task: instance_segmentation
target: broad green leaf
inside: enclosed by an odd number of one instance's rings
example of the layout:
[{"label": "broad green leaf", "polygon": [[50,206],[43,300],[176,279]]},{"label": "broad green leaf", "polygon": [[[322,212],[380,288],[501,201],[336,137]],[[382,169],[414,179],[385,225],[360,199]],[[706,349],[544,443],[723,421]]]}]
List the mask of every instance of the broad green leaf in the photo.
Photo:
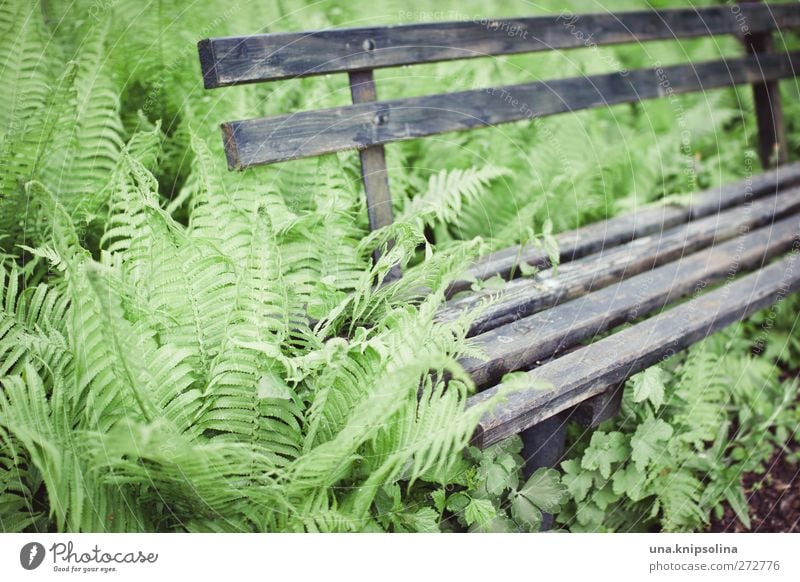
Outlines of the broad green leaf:
[{"label": "broad green leaf", "polygon": [[653,366],[632,377],[633,389],[633,398],[635,402],[643,402],[649,399],[657,411],[663,405],[664,401],[665,383],[667,374],[663,369],[657,366]]},{"label": "broad green leaf", "polygon": [[417,532],[424,533],[435,533],[440,531],[439,526],[439,515],[431,508],[427,507],[423,507],[416,512],[405,516],[405,520],[408,524],[410,528]]},{"label": "broad green leaf", "polygon": [[430,495],[436,509],[440,513],[444,511],[446,502],[446,494],[443,488],[433,491]]},{"label": "broad green leaf", "polygon": [[644,471],[650,461],[656,460],[659,456],[665,452],[665,446],[663,443],[672,437],[674,431],[671,425],[660,419],[648,418],[639,425],[631,439],[632,458],[638,470]]},{"label": "broad green leaf", "polygon": [[538,468],[531,476],[518,493],[547,513],[553,513],[558,511],[562,500],[566,492],[566,488],[562,483],[558,472],[554,469]]},{"label": "broad green leaf", "polygon": [[470,502],[470,497],[462,492],[457,492],[449,497],[447,500],[446,508],[453,513],[459,513],[465,509]]},{"label": "broad green leaf", "polygon": [[504,467],[497,463],[492,463],[487,471],[485,484],[487,492],[493,496],[499,496],[504,490],[510,486],[510,479],[511,473]]},{"label": "broad green leaf", "polygon": [[625,468],[619,470],[614,473],[612,483],[613,491],[618,495],[626,495],[634,501],[640,500],[644,494],[644,489],[646,482],[646,475],[637,469],[636,465],[632,463],[628,463]]},{"label": "broad green leaf", "polygon": [[600,431],[596,431],[592,436],[589,447],[585,451],[581,464],[584,469],[595,470],[599,470],[602,477],[606,479],[610,477],[612,465],[627,459],[630,453],[630,448],[628,442],[628,438],[621,432],[613,432],[607,433]]},{"label": "broad green leaf", "polygon": [[606,485],[606,486],[594,492],[594,493],[591,497],[592,501],[601,509],[604,510],[611,504],[617,501],[619,497],[613,490],[611,485]]},{"label": "broad green leaf", "polygon": [[496,515],[496,511],[491,501],[487,499],[482,499],[472,498],[464,511],[464,519],[468,525],[475,525],[485,529]]},{"label": "broad green leaf", "polygon": [[591,526],[589,530],[597,531],[600,527],[605,517],[605,512],[594,503],[587,501],[578,505],[576,516],[579,523],[584,526]]},{"label": "broad green leaf", "polygon": [[592,486],[592,472],[582,468],[579,461],[575,459],[570,459],[561,464],[564,474],[561,481],[566,485],[568,491],[575,501],[579,502],[583,500]]},{"label": "broad green leaf", "polygon": [[542,519],[542,513],[538,507],[529,499],[524,494],[520,493],[512,495],[511,506],[512,517],[520,524],[526,526],[530,529],[534,530],[538,529]]}]

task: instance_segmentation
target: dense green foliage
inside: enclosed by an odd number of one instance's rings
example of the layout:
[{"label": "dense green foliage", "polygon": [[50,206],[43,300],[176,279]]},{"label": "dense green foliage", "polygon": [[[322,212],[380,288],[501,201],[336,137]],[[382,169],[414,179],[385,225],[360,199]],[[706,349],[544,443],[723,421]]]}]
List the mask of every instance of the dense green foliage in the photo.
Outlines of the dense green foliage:
[{"label": "dense green foliage", "polygon": [[[796,299],[780,303],[775,312],[769,311],[754,317],[748,324],[727,329],[667,362],[663,367],[653,367],[631,379],[624,394],[622,414],[590,434],[575,434],[569,460],[562,462],[564,484],[569,488],[570,501],[558,520],[573,531],[691,531],[704,528],[713,512],[721,512],[723,501],[728,503],[745,526],[750,527],[747,502],[740,480],[744,472],[764,473],[767,461],[776,447],[783,448],[793,440],[799,440],[800,411],[797,379],[788,380],[772,362],[777,359],[782,365],[796,369],[800,364],[800,348],[794,328],[799,303]],[[770,333],[769,348],[757,355],[749,354],[754,338],[763,333],[762,322],[770,317],[784,323]],[[800,460],[789,456],[790,463]]]},{"label": "dense green foliage", "polygon": [[[369,236],[354,154],[281,164],[238,174],[225,171],[218,122],[349,102],[343,75],[206,92],[202,88],[194,43],[202,37],[255,32],[537,13],[525,3],[465,2],[445,13],[429,13],[425,3],[385,0],[364,6],[357,2],[127,1],[10,0],[0,5],[0,129],[0,531],[337,531],[536,530],[544,510],[574,529],[697,528],[721,498],[741,507],[738,473],[764,459],[764,430],[783,443],[797,422],[793,384],[778,383],[771,350],[741,361],[753,331],[742,326],[635,380],[627,398],[646,402],[591,436],[577,437],[562,483],[556,471],[540,471],[523,483],[519,441],[514,438],[483,453],[466,447],[482,409],[464,409],[473,387],[456,360],[473,349],[464,338],[469,321],[433,323],[448,282],[480,253],[521,241],[553,242],[548,233],[752,173],[754,126],[747,87],[521,123],[388,147],[397,222]],[[733,38],[627,47],[439,64],[377,74],[381,99],[602,71],[615,63],[628,68],[706,59],[740,50]],[[782,359],[797,366],[797,341],[790,328],[770,332],[767,344],[792,345]],[[397,261],[407,269],[401,285],[375,286]],[[391,238],[397,244],[373,267],[370,257]],[[642,1],[603,1],[608,10],[641,7]],[[747,380],[731,390],[719,367]],[[788,100],[788,120],[800,120],[798,99]],[[800,132],[791,125],[795,156]],[[551,12],[568,7],[552,0]],[[739,431],[727,439],[732,420]]]}]

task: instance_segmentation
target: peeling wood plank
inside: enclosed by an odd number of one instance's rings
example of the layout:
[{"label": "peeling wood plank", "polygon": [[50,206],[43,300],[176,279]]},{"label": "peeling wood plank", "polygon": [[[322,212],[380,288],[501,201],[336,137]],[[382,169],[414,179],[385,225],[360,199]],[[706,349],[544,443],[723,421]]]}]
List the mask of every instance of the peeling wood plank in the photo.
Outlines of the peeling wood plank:
[{"label": "peeling wood plank", "polygon": [[523,318],[475,337],[474,344],[488,359],[466,358],[460,362],[479,388],[495,384],[508,372],[529,369],[552,357],[561,355],[566,349],[626,322],[649,315],[690,294],[698,292],[737,274],[758,268],[800,241],[800,219],[795,215],[728,241],[708,248],[605,288],[531,316]]},{"label": "peeling wood plank", "polygon": [[[482,418],[473,437],[473,444],[483,448],[522,431],[619,383],[644,369],[731,324],[744,318],[800,289],[799,249],[794,249],[791,254],[775,263],[725,286],[698,297],[659,315],[553,361],[526,374],[531,387],[509,395],[504,402]],[[501,384],[469,398],[469,406],[485,402],[503,388]]]},{"label": "peeling wood plank", "polygon": [[742,35],[744,23],[752,33],[780,30],[800,26],[800,13],[795,5],[743,5],[738,15],[728,6],[574,15],[564,12],[556,16],[463,21],[266,34],[204,39],[197,44],[206,89],[240,84],[342,72],[471,58],[586,47],[588,35],[597,46],[727,34]]},{"label": "peeling wood plank", "polygon": [[[711,214],[797,184],[800,180],[800,161],[772,169],[748,178],[696,193],[687,205],[649,205],[633,212],[627,213],[556,235],[556,241],[560,250],[560,260],[562,264],[611,247],[628,242],[636,238],[665,230],[681,223],[707,216]],[[461,278],[454,281],[448,290],[448,296],[470,289],[473,281],[487,279],[497,275],[507,279],[519,275],[519,265],[523,263],[539,269],[544,269],[550,266],[549,258],[540,247],[529,244],[512,246],[492,253],[478,260]]]},{"label": "peeling wood plank", "polygon": [[231,169],[240,170],[259,165],[419,138],[442,133],[462,131],[550,115],[651,99],[665,96],[665,82],[673,94],[702,91],[739,84],[793,77],[800,58],[800,52],[687,64],[653,69],[632,70],[626,74],[616,73],[579,77],[361,104],[297,113],[275,117],[230,122],[222,125]]},{"label": "peeling wood plank", "polygon": [[[552,269],[545,270],[532,277],[516,279],[509,282],[500,291],[490,290],[476,292],[466,297],[450,301],[437,315],[439,321],[452,321],[472,309],[482,309],[470,328],[471,335],[484,332],[638,274],[696,251],[706,246],[727,240],[748,229],[756,228],[800,209],[800,188],[793,188],[777,195],[760,199],[749,205],[740,206],[663,232],[650,235],[560,266],[557,272]],[[498,297],[499,301],[485,308],[485,302]]]}]

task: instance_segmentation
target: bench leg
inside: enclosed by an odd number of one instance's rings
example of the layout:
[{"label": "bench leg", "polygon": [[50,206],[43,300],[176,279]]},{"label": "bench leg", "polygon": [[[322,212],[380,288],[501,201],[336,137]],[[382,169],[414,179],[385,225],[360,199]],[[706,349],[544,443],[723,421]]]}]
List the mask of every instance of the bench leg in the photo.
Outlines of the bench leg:
[{"label": "bench leg", "polygon": [[[571,409],[565,410],[522,432],[524,466],[523,473],[526,480],[538,469],[543,467],[554,468],[560,461],[565,449],[566,432],[567,422],[572,419],[589,428],[594,428],[602,422],[618,414],[621,403],[624,383],[615,386]],[[544,513],[540,531],[546,531],[552,528],[554,516]]]},{"label": "bench leg", "polygon": [[[544,467],[551,468],[556,466],[564,453],[567,421],[570,415],[571,410],[565,410],[522,432],[523,450],[522,454],[525,461],[523,468],[523,474],[526,480],[538,469]],[[543,514],[541,531],[546,531],[552,528],[554,517],[550,514]]]},{"label": "bench leg", "polygon": [[624,387],[624,383],[621,383],[583,402],[576,407],[575,416],[575,420],[581,425],[587,428],[594,428],[603,422],[618,415],[620,411]]}]

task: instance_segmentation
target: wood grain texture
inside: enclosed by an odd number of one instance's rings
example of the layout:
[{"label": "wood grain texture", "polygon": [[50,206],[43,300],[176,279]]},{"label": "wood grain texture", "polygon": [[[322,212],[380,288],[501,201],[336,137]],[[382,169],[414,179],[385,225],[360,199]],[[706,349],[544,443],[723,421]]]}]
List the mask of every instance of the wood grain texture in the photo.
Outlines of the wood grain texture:
[{"label": "wood grain texture", "polygon": [[790,28],[800,26],[800,11],[796,5],[743,5],[739,15],[729,6],[637,11],[612,14],[562,14],[557,16],[436,23],[269,34],[205,39],[197,43],[205,87],[210,88],[323,74],[470,58],[583,47],[588,43],[603,45],[726,34],[742,34],[744,24],[754,33]]},{"label": "wood grain texture", "polygon": [[[767,168],[788,162],[788,145],[780,93],[777,81],[754,82],[753,87],[754,104],[758,131],[758,149],[762,167]],[[771,53],[774,49],[772,33],[759,33],[746,36],[744,39],[748,54],[759,56]]]},{"label": "wood grain texture", "polygon": [[792,77],[795,73],[792,63],[800,63],[800,52],[795,52],[673,66],[555,80],[369,103],[296,113],[282,116],[231,122],[222,125],[230,168],[239,170],[259,165],[419,138],[443,133],[467,130],[567,112],[663,97],[669,91],[674,94],[708,90],[738,84]]},{"label": "wood grain texture", "polygon": [[[689,220],[694,220],[776,191],[800,183],[800,162],[782,165],[749,178],[696,193],[687,205],[649,205],[633,212],[618,215],[609,219],[556,235],[556,241],[560,250],[560,260],[562,264],[601,250],[628,242],[638,237],[661,231]],[[548,256],[540,247],[532,245],[515,245],[490,254],[480,259],[460,278],[452,282],[447,293],[448,297],[469,289],[474,281],[487,279],[497,275],[509,279],[519,275],[519,264],[524,263],[539,269],[549,268],[550,264]]]},{"label": "wood grain texture", "polygon": [[[393,221],[393,209],[384,149],[384,145],[374,145],[360,151],[361,176],[366,196],[369,227],[371,231],[390,225]],[[349,79],[352,100],[354,104],[377,101],[377,91],[373,71],[366,71],[350,72]],[[401,274],[399,266],[394,266],[386,276],[383,282],[390,282],[400,278]],[[376,250],[373,254],[373,259],[376,263],[380,256],[380,251]]]},{"label": "wood grain texture", "polygon": [[[508,395],[503,403],[482,418],[473,437],[473,444],[483,448],[522,431],[613,386],[730,324],[740,320],[800,289],[800,268],[797,251],[779,261],[707,294],[702,295],[659,315],[555,360],[525,374],[530,386]],[[469,398],[468,406],[484,402],[504,388],[499,385]]]},{"label": "wood grain texture", "polygon": [[[470,327],[470,335],[484,332],[638,274],[692,253],[704,247],[730,239],[745,230],[759,227],[800,209],[800,188],[793,189],[758,200],[749,205],[735,207],[726,211],[658,233],[652,234],[560,266],[558,270],[548,269],[533,276],[510,281],[500,290],[483,290],[459,299],[449,301],[437,314],[438,321],[451,321],[461,316],[468,310],[482,309]],[[498,301],[485,308],[487,302],[499,297]]]},{"label": "wood grain texture", "polygon": [[[376,145],[360,150],[361,174],[366,193],[370,231],[392,224],[393,219],[392,212],[392,203],[388,179],[384,148],[382,145]],[[377,100],[377,93],[372,70],[349,73],[349,78],[353,104],[373,102]]]},{"label": "wood grain texture", "polygon": [[474,345],[485,354],[486,359],[464,358],[460,363],[480,388],[497,383],[508,372],[529,369],[552,357],[558,357],[566,349],[626,322],[647,316],[686,296],[703,290],[740,273],[759,268],[800,241],[800,218],[795,215],[703,250],[537,314],[520,319],[477,336],[473,339]]}]

